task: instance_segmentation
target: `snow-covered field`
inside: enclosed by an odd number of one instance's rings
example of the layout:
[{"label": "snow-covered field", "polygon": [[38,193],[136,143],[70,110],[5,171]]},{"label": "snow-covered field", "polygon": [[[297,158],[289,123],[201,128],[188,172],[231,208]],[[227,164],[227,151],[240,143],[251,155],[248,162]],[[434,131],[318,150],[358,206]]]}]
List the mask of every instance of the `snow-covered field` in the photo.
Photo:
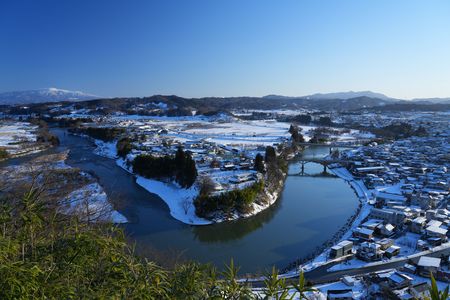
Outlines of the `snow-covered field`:
[{"label": "snow-covered field", "polygon": [[[10,155],[19,155],[28,152],[37,151],[39,147],[33,148],[29,143],[36,143],[36,134],[37,126],[31,125],[30,123],[22,122],[14,122],[0,121],[0,147],[5,148]],[[24,147],[24,144],[27,144],[27,147]]]},{"label": "snow-covered field", "polygon": [[[140,142],[136,143],[137,148],[128,156],[129,160],[140,153],[156,153],[164,155],[171,154],[174,148],[163,146],[172,142],[184,144],[192,144],[197,146],[185,148],[196,154],[195,158],[198,162],[205,158],[198,166],[199,175],[206,175],[222,187],[224,191],[237,188],[241,188],[255,181],[254,180],[238,184],[232,184],[232,178],[244,172],[252,175],[256,171],[248,170],[239,170],[227,171],[211,168],[209,162],[213,159],[218,159],[222,162],[227,161],[233,161],[237,165],[240,159],[240,153],[245,151],[245,159],[253,159],[256,154],[264,151],[265,146],[280,144],[290,139],[289,127],[290,123],[280,122],[273,120],[255,120],[247,121],[223,114],[210,117],[200,116],[174,117],[164,117],[129,115],[121,115],[109,116],[107,121],[101,126],[116,126],[128,129],[130,133],[145,137]],[[193,202],[198,192],[193,188],[185,190],[172,183],[143,178],[138,176],[136,181],[150,192],[159,195],[167,204],[173,217],[187,224],[204,225],[212,222],[196,217]],[[117,164],[130,172],[129,168],[122,159],[118,159],[116,149],[116,142],[105,142],[94,140],[97,147],[94,153],[117,160]],[[253,212],[244,216],[235,216],[230,219],[253,215],[263,210],[276,201],[277,195],[268,195],[268,205],[253,204]],[[310,139],[315,126],[299,126],[306,140]],[[209,152],[218,150],[227,152],[221,156]],[[358,131],[351,131],[345,138],[350,138]],[[224,221],[219,218],[213,222],[219,222]]]},{"label": "snow-covered field", "polygon": [[117,157],[117,153],[116,146],[117,142],[106,142],[99,140],[94,140],[95,144],[96,144],[96,148],[94,151],[95,154],[109,158],[113,159]]},{"label": "snow-covered field", "polygon": [[288,131],[290,124],[273,121],[245,121],[220,123],[207,126],[187,129],[182,132],[198,139],[201,138],[218,144],[229,145],[261,145],[266,146],[281,142],[284,138],[289,138],[290,135]]}]

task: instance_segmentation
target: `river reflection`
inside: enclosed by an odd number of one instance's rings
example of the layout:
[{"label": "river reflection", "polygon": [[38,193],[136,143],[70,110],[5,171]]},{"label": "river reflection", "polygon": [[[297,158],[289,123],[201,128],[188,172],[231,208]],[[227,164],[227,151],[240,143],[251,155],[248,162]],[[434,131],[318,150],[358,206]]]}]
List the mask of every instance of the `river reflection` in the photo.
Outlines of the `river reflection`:
[{"label": "river reflection", "polygon": [[[204,226],[190,226],[173,219],[166,204],[156,195],[148,192],[135,183],[134,177],[116,165],[114,160],[98,156],[92,153],[94,148],[92,142],[86,139],[66,134],[63,129],[51,129],[60,137],[61,146],[50,151],[70,150],[67,164],[85,171],[95,174],[113,204],[131,222],[123,226],[130,241],[136,244],[136,249],[141,249],[140,253],[161,262],[178,256],[206,263],[210,262],[219,267],[233,258],[243,272],[254,272],[263,270],[275,265],[281,268],[294,260],[307,256],[332,236],[341,227],[357,208],[358,202],[353,190],[342,179],[329,177],[288,176],[281,197],[272,207],[250,218],[226,223]],[[330,153],[327,147],[313,147],[305,150],[303,157],[319,157]],[[323,170],[323,166],[309,163],[304,167],[307,174],[320,174]],[[299,164],[290,164],[289,173],[298,171]],[[19,163],[28,158],[21,158],[7,163]]]},{"label": "river reflection", "polygon": [[[193,227],[193,231],[196,237],[202,242],[214,243],[219,242],[224,242],[243,238],[243,237],[270,222],[280,208],[281,206],[281,201],[277,201],[269,208],[259,213],[257,217],[252,217],[235,221],[219,223],[213,226],[198,227],[200,226]],[[220,231],[223,234],[213,234]]]}]

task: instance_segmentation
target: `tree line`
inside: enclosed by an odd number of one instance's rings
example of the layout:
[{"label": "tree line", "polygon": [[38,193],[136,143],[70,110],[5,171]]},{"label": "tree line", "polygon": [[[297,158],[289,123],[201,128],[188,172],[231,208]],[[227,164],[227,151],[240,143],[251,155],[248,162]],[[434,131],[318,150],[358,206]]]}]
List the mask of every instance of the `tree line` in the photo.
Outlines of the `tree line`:
[{"label": "tree line", "polygon": [[236,211],[240,213],[246,213],[250,212],[252,204],[253,204],[257,196],[264,188],[264,180],[259,180],[251,185],[242,189],[236,189],[215,195],[212,195],[206,191],[206,188],[202,186],[198,197],[194,201],[197,216],[208,218],[215,213],[222,213],[228,216],[233,212]]},{"label": "tree line", "polygon": [[[283,174],[287,172],[287,164],[284,157],[277,155],[275,148],[267,145],[264,157],[258,153],[255,158],[254,169],[265,176],[261,179],[250,185],[244,188],[213,194],[214,190],[214,183],[208,178],[202,178],[199,183],[200,188],[199,195],[194,201],[196,212],[197,215],[205,218],[209,218],[213,216],[217,213],[227,216],[234,212],[245,213],[251,212],[252,205],[267,186],[270,191],[276,190],[280,185],[284,177]],[[264,196],[259,199],[264,200]]]},{"label": "tree line", "polygon": [[392,124],[379,128],[369,128],[370,131],[376,135],[381,137],[395,139],[403,138],[407,138],[413,136],[426,136],[428,133],[426,129],[422,126],[415,128],[409,123],[401,122],[402,123]]},{"label": "tree line", "polygon": [[198,175],[195,162],[190,154],[185,152],[181,147],[179,147],[174,157],[170,156],[157,157],[146,154],[139,155],[132,161],[133,172],[148,178],[165,179],[173,179],[181,186],[185,188],[191,187],[194,183]]},{"label": "tree line", "polygon": [[85,134],[96,139],[102,140],[105,141],[112,141],[126,132],[124,128],[110,127],[75,127],[77,128],[73,128],[69,129],[69,131],[74,133]]}]

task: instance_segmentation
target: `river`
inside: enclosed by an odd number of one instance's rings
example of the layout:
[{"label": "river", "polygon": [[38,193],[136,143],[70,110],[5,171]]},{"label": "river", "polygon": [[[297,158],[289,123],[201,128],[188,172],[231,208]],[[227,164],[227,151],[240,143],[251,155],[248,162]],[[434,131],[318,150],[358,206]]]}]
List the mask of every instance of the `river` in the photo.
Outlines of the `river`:
[{"label": "river", "polygon": [[[206,226],[192,226],[186,225],[172,218],[166,205],[157,195],[148,192],[135,183],[134,177],[116,165],[114,160],[93,154],[94,144],[87,139],[66,134],[63,129],[52,129],[59,137],[62,145],[50,151],[61,151],[70,148],[70,153],[66,162],[70,166],[79,168],[84,171],[95,173],[111,201],[119,211],[131,222],[123,226],[131,242],[135,244],[139,253],[168,264],[173,263],[175,259],[193,259],[204,263],[211,262],[220,268],[232,258],[241,268],[241,273],[261,272],[275,265],[281,269],[294,260],[304,258],[333,236],[336,232],[356,210],[359,202],[351,187],[342,179],[331,177],[288,176],[280,199],[271,207],[255,216],[242,220]],[[319,157],[328,154],[328,147],[313,147],[305,150],[303,155]],[[323,167],[309,162],[305,167],[305,172],[309,174],[317,174],[323,171]],[[289,174],[299,173],[300,167],[294,160],[289,167]],[[11,164],[20,163],[24,158],[11,160]]]}]

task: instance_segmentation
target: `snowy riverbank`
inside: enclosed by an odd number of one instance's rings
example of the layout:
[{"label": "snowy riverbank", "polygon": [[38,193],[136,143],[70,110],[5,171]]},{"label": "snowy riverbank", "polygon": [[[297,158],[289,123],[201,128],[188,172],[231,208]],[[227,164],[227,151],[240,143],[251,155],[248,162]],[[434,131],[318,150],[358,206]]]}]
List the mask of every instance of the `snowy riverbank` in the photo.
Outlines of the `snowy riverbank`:
[{"label": "snowy riverbank", "polygon": [[[265,191],[266,202],[263,204],[253,203],[253,207],[251,212],[246,214],[241,214],[235,213],[227,218],[220,215],[215,217],[211,220],[199,217],[195,214],[195,207],[193,202],[198,194],[198,189],[194,186],[188,189],[183,189],[173,182],[164,182],[135,175],[137,183],[149,192],[157,195],[166,203],[169,208],[171,216],[180,221],[186,224],[193,225],[206,225],[236,220],[253,216],[261,212],[269,207],[276,202],[283,187],[283,182],[280,182],[280,187],[276,190],[272,192]],[[116,164],[128,172],[133,174],[131,169],[123,158],[116,159]],[[102,153],[102,151],[97,151],[96,154],[97,154]],[[103,149],[108,149],[108,147],[104,147]]]},{"label": "snowy riverbank", "polygon": [[[355,179],[347,169],[343,167],[339,167],[328,170],[333,174],[344,180],[352,187],[359,199],[360,205],[355,213],[351,218],[351,222],[347,223],[341,230],[337,232],[337,238],[332,238],[331,242],[334,244],[351,237],[353,230],[357,228],[362,221],[369,215],[372,207],[369,203],[373,196],[372,192],[366,188],[363,182]],[[304,271],[310,271],[318,267],[331,262],[328,258],[329,254],[329,247],[325,247],[327,248],[313,259],[300,267]]]},{"label": "snowy riverbank", "polygon": [[[153,179],[150,179],[134,174],[126,159],[117,157],[116,142],[105,142],[93,139],[96,146],[95,154],[116,160],[116,164],[136,177],[136,183],[151,193],[158,195],[167,205],[172,217],[188,225],[206,225],[236,220],[253,216],[267,209],[277,201],[284,185],[284,181],[280,181],[277,189],[273,191],[264,190],[264,193],[260,197],[266,198],[260,203],[253,203],[251,212],[244,214],[234,213],[226,218],[221,215],[216,216],[210,220],[203,218],[197,216],[195,212],[194,200],[198,195],[198,190],[195,185],[188,189],[181,188],[175,182],[165,182]],[[129,155],[129,162],[134,158]]]},{"label": "snowy riverbank", "polygon": [[66,197],[64,202],[68,205],[68,212],[71,214],[78,214],[83,216],[86,220],[95,221],[110,221],[117,224],[120,223],[127,223],[128,221],[125,216],[113,209],[112,205],[109,202],[106,194],[103,189],[98,183],[94,182],[84,186],[83,187],[72,192]]}]

